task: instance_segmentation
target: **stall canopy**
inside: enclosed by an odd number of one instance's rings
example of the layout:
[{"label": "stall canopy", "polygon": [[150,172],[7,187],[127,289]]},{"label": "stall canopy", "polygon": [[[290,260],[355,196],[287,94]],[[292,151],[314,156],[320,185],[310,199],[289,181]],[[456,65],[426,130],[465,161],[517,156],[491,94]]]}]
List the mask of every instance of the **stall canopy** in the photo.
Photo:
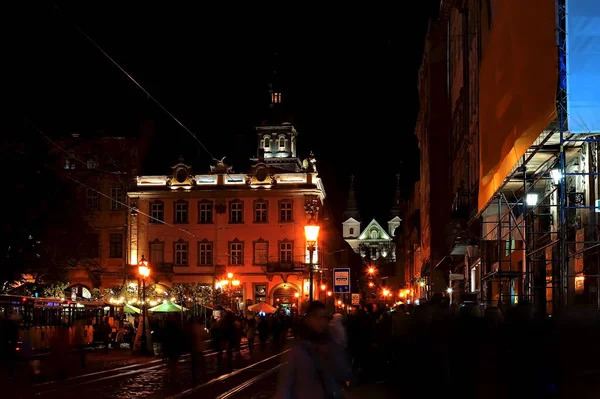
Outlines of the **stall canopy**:
[{"label": "stall canopy", "polygon": [[261,302],[254,305],[249,306],[248,309],[250,311],[258,313],[258,312],[271,313],[275,312],[277,309],[274,307],[270,305],[265,302]]},{"label": "stall canopy", "polygon": [[140,314],[141,312],[141,310],[129,304],[125,304],[124,307],[124,312],[128,314]]},{"label": "stall canopy", "polygon": [[[182,306],[169,302],[163,302],[163,303],[159,305],[152,308],[148,309],[149,312],[156,313],[167,313],[180,312],[182,311]],[[185,311],[188,309],[184,308],[183,309]]]}]

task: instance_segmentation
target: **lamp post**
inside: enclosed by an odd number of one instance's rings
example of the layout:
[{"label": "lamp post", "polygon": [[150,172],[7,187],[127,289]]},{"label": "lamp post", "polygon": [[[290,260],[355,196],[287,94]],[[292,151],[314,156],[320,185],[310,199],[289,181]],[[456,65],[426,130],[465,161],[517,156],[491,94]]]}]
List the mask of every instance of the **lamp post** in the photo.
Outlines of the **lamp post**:
[{"label": "lamp post", "polygon": [[311,216],[311,218],[305,226],[305,237],[309,252],[309,302],[312,303],[313,301],[313,271],[314,267],[313,262],[313,256],[318,238],[320,226],[316,222],[314,216]]},{"label": "lamp post", "polygon": [[222,289],[227,288],[231,297],[230,300],[230,307],[233,312],[233,287],[237,287],[242,283],[238,280],[234,280],[234,274],[230,272],[226,274],[228,279],[219,281],[216,285],[216,288],[218,288]]},{"label": "lamp post", "polygon": [[138,273],[142,280],[142,322],[141,349],[140,351],[141,355],[147,355],[147,347],[146,324],[146,302],[145,291],[146,285],[145,283],[146,279],[150,274],[150,269],[148,265],[148,262],[145,258],[143,254],[138,264]]}]

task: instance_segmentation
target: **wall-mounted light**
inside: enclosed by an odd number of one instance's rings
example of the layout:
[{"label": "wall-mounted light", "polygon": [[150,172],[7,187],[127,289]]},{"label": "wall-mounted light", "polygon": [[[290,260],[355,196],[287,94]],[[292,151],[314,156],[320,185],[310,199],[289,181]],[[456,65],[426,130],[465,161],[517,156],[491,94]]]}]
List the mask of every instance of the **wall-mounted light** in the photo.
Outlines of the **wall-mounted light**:
[{"label": "wall-mounted light", "polygon": [[554,184],[557,185],[559,184],[562,178],[562,174],[560,170],[558,169],[555,169],[551,170],[550,174]]},{"label": "wall-mounted light", "polygon": [[526,197],[526,202],[528,206],[533,206],[537,205],[538,199],[538,194],[536,193],[528,193]]}]

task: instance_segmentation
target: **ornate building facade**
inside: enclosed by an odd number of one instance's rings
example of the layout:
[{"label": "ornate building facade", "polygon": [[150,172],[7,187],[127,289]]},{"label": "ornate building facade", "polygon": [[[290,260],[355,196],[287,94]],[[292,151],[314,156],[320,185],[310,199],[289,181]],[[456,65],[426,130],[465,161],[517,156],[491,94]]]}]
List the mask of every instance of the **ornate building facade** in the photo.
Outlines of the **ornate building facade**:
[{"label": "ornate building facade", "polygon": [[[290,122],[272,119],[257,127],[257,156],[251,159],[255,164],[245,173],[237,173],[221,159],[205,173],[197,173],[180,158],[169,174],[158,176],[137,176],[134,189],[128,193],[130,204],[138,210],[130,215],[128,264],[135,266],[143,255],[151,263],[153,282],[168,286],[174,283],[197,283],[223,289],[222,283],[231,284],[232,307],[241,310],[252,304],[264,301],[276,306],[293,308],[308,299],[309,289],[307,265],[310,261],[304,231],[308,218],[307,209],[319,211],[325,198],[325,191],[316,169],[316,161],[312,155],[302,161],[296,155],[297,131]],[[271,92],[271,103],[274,111],[281,102],[281,93]],[[315,265],[319,263],[320,238],[312,260]]]},{"label": "ornate building facade", "polygon": [[364,259],[379,263],[394,263],[396,260],[396,245],[394,239],[396,233],[396,229],[401,225],[400,210],[400,200],[399,177],[397,183],[395,202],[392,208],[391,217],[387,224],[387,229],[384,229],[375,219],[371,220],[367,226],[361,229],[361,220],[356,201],[354,189],[354,178],[352,175],[347,209],[344,214],[344,221],[342,224],[344,238],[356,253],[360,254]]}]

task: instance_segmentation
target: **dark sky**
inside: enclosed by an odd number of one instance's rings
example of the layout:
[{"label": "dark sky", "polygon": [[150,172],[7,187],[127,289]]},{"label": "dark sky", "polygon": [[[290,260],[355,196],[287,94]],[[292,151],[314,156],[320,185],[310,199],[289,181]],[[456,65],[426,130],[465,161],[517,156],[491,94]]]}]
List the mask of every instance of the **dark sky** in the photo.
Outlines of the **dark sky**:
[{"label": "dark sky", "polygon": [[386,220],[392,203],[396,172],[402,173],[405,194],[418,177],[418,150],[413,133],[417,111],[416,77],[421,58],[429,1],[416,1],[392,8],[294,8],[262,9],[255,7],[244,9],[232,5],[222,9],[168,4],[130,3],[87,5],[58,4],[62,13],[50,5],[32,5],[21,11],[17,24],[18,74],[23,112],[48,134],[53,136],[99,129],[120,134],[131,133],[142,119],[155,119],[157,130],[146,173],[165,173],[181,152],[199,173],[209,168],[210,158],[190,136],[161,110],[72,25],[77,24],[170,111],[192,130],[215,157],[224,157],[239,172],[247,166],[247,158],[256,152],[256,137],[252,128],[267,110],[267,91],[274,67],[273,54],[277,53],[277,77],[284,86],[283,98],[292,109],[299,135],[299,152],[303,157],[313,150],[330,199],[339,217],[345,205],[350,173],[355,175],[358,201],[364,219],[376,217]]}]

